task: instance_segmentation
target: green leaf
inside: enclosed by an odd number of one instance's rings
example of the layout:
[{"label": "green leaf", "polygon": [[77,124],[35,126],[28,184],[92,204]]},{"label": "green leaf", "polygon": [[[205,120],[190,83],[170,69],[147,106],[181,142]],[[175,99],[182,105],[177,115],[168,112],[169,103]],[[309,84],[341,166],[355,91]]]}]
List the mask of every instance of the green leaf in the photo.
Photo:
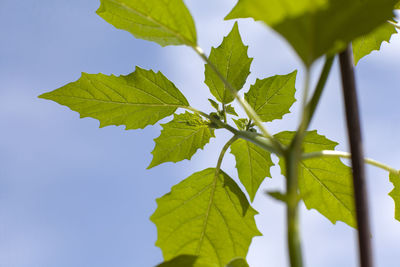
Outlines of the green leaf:
[{"label": "green leaf", "polygon": [[193,255],[180,255],[176,257],[169,261],[164,262],[156,266],[157,267],[193,267],[198,257]]},{"label": "green leaf", "polygon": [[266,194],[268,194],[268,195],[276,200],[283,202],[287,202],[287,195],[282,193],[283,192],[277,191],[267,191]]},{"label": "green leaf", "polygon": [[[248,47],[243,44],[239,31],[237,22],[235,23],[232,30],[229,35],[225,37],[221,45],[217,48],[212,48],[209,58],[209,60],[218,70],[227,81],[238,91],[243,87],[250,72],[250,66],[253,59],[247,56]],[[211,92],[216,98],[219,101],[225,104],[232,102],[234,100],[234,96],[221,80],[210,65],[206,63],[205,68],[205,82],[208,86]]]},{"label": "green leaf", "polygon": [[271,27],[285,38],[295,50],[306,66],[310,66],[318,58],[325,54],[333,54],[343,50],[347,44],[362,35],[366,35],[387,20],[393,17],[393,8],[397,0],[284,0],[239,0],[238,4],[232,10],[225,19],[246,18],[250,17],[258,21],[262,21]]},{"label": "green leaf", "polygon": [[171,0],[167,1],[151,0],[141,1],[143,0],[101,0],[101,4],[97,12],[98,15],[118,29],[126,30],[138,38],[156,42],[162,46],[173,45],[181,45],[196,46],[197,41],[195,25],[192,16],[182,0]]},{"label": "green leaf", "polygon": [[204,120],[197,114],[187,112],[183,114],[175,114],[173,120],[165,124],[162,124],[163,129],[160,136],[155,139],[155,147],[152,153],[153,155],[153,159],[148,168],[151,168],[165,162],[177,162],[186,159],[191,159],[198,149],[202,149],[209,141],[211,137],[215,137],[213,129],[209,127],[209,122]]},{"label": "green leaf", "polygon": [[229,105],[227,105],[225,109],[226,109],[226,113],[230,114],[231,115],[238,116],[238,115],[235,110],[233,106]]},{"label": "green leaf", "polygon": [[125,125],[127,130],[132,129],[143,128],[148,125],[152,125],[161,119],[171,115],[180,107],[186,107],[189,105],[186,99],[173,83],[168,80],[161,72],[155,73],[151,70],[145,70],[137,67],[134,72],[126,76],[109,76],[102,74],[90,74],[82,73],[80,80],[68,84],[51,92],[38,96],[45,99],[52,100],[62,105],[68,106],[71,110],[79,112],[82,118],[87,117],[91,117],[100,120],[100,127],[111,125]]},{"label": "green leaf", "polygon": [[400,9],[400,2],[399,2],[395,5],[395,9]]},{"label": "green leaf", "polygon": [[219,104],[215,101],[211,99],[208,99],[212,106],[213,107],[218,111],[219,111]]},{"label": "green leaf", "polygon": [[[356,227],[356,222],[355,217],[356,213],[354,205],[352,175],[351,168],[343,164],[339,158],[314,158],[305,160],[300,163],[298,180],[300,195],[308,209],[315,209],[323,215],[333,223],[340,221],[344,222],[350,226]],[[303,149],[305,153],[326,150],[332,150],[339,144],[330,140],[323,136],[317,134],[317,131],[309,131],[305,137],[303,144]],[[294,136],[295,132],[282,132],[274,136],[284,144],[288,145]],[[285,163],[283,159],[280,162],[282,173],[285,174]]]},{"label": "green leaf", "polygon": [[400,174],[399,172],[397,173],[390,173],[389,178],[390,176],[390,181],[393,183],[394,187],[394,189],[388,194],[393,198],[395,205],[395,220],[396,218],[399,222],[400,220]]},{"label": "green leaf", "polygon": [[233,258],[246,256],[250,244],[253,237],[260,234],[256,227],[254,217],[257,213],[250,205],[243,193],[234,181],[226,173],[222,172],[215,176],[216,168],[209,168],[192,175],[173,187],[170,193],[157,200],[158,208],[150,219],[156,224],[158,231],[158,238],[156,245],[161,248],[165,260],[169,260],[181,254],[187,254],[199,256],[196,267],[207,264],[214,266],[224,266]]},{"label": "green leaf", "polygon": [[259,116],[264,122],[269,122],[276,119],[280,119],[286,114],[290,112],[289,109],[296,100],[294,96],[296,91],[295,86],[297,71],[291,73],[286,75],[278,75],[261,80],[257,79],[256,83],[250,87],[250,91],[245,94],[245,98]]},{"label": "green leaf", "polygon": [[248,119],[240,118],[242,119],[232,119],[240,131],[241,130],[246,130],[247,125],[248,123]]},{"label": "green leaf", "polygon": [[245,259],[241,258],[238,258],[233,260],[225,267],[249,267],[249,266]]},{"label": "green leaf", "polygon": [[353,54],[355,64],[357,64],[359,60],[370,53],[375,50],[380,50],[381,45],[384,41],[388,42],[393,34],[397,33],[395,26],[389,23],[385,23],[380,26],[370,33],[362,36],[352,42]]},{"label": "green leaf", "polygon": [[237,139],[231,146],[231,153],[235,156],[236,162],[236,167],[238,171],[239,178],[241,182],[244,186],[250,197],[252,202],[261,184],[266,177],[271,177],[270,168],[274,165],[271,159],[271,154],[267,151],[252,143],[242,139]]}]

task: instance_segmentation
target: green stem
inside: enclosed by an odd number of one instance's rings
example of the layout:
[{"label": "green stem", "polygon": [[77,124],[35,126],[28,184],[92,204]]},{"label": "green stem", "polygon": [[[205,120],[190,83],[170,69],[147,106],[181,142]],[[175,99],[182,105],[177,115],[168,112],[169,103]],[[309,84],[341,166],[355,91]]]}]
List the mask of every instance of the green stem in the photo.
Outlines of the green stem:
[{"label": "green stem", "polygon": [[224,118],[224,123],[227,123],[226,108],[225,104],[222,104],[222,107],[223,111],[222,109]]},{"label": "green stem", "polygon": [[298,185],[298,156],[296,155],[296,151],[289,151],[285,157],[286,174],[287,208],[287,240],[289,253],[290,263],[290,267],[303,267],[302,252],[300,238],[298,212],[298,195],[297,191]]},{"label": "green stem", "polygon": [[218,176],[221,167],[222,161],[226,152],[231,145],[239,138],[239,137],[235,135],[230,139],[229,139],[225,145],[223,147],[221,151],[217,162],[215,175]]},{"label": "green stem", "polygon": [[192,111],[201,115],[217,125],[218,127],[227,129],[229,131],[238,137],[253,143],[268,151],[272,153],[274,153],[278,156],[281,156],[282,154],[281,150],[277,151],[275,147],[271,140],[264,137],[259,134],[253,132],[245,131],[240,131],[230,125],[207,114],[194,108],[189,106],[190,107],[181,107],[191,111]]},{"label": "green stem", "polygon": [[254,110],[247,102],[244,98],[242,98],[238,95],[237,91],[226,79],[220,72],[216,67],[208,58],[200,47],[196,46],[197,47],[192,47],[197,54],[210,66],[220,79],[230,91],[234,96],[241,106],[245,111],[248,117],[253,120],[262,133],[266,138],[270,139],[274,146],[277,151],[284,152],[281,143],[274,138],[267,130],[264,126],[260,118]]},{"label": "green stem", "polygon": [[292,267],[303,267],[301,244],[298,222],[298,169],[301,158],[302,151],[302,147],[301,147],[307,126],[305,122],[310,115],[307,103],[310,83],[310,70],[308,67],[306,70],[304,91],[302,103],[302,113],[298,131],[296,133],[285,154],[286,178],[287,209],[287,238],[290,262]]},{"label": "green stem", "polygon": [[[322,151],[313,152],[309,153],[306,153],[302,155],[302,160],[305,160],[315,158],[324,157],[343,158],[350,159],[351,157],[351,153],[339,151],[329,150],[324,150]],[[400,173],[399,170],[380,162],[369,158],[364,159],[365,163],[366,163],[377,167],[392,173]]]},{"label": "green stem", "polygon": [[306,107],[306,113],[302,121],[303,127],[304,127],[306,131],[312,119],[315,112],[317,106],[319,102],[327,80],[334,61],[334,56],[331,56],[326,58],[323,68],[321,72],[320,77],[317,84],[312,97]]}]

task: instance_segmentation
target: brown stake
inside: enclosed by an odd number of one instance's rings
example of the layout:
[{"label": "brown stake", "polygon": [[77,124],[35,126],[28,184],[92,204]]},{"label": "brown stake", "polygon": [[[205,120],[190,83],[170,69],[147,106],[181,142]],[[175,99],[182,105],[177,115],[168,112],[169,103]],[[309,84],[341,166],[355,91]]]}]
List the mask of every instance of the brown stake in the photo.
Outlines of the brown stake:
[{"label": "brown stake", "polygon": [[363,157],[364,159],[362,143],[360,120],[356,89],[355,78],[353,66],[352,53],[349,45],[346,50],[339,55],[342,80],[343,93],[344,97],[346,115],[348,134],[352,159],[353,179],[357,220],[358,230],[360,265],[362,267],[373,267],[372,253],[372,249],[370,237],[370,227],[368,209],[368,203],[364,164]]}]

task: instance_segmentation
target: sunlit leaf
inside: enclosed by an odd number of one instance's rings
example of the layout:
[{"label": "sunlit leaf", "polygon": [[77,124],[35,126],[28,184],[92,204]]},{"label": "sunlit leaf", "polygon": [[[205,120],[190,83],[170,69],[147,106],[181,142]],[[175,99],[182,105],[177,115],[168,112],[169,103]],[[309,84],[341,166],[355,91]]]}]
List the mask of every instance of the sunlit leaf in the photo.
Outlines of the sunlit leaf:
[{"label": "sunlit leaf", "polygon": [[232,119],[240,131],[241,130],[246,130],[247,125],[248,123],[248,119],[240,118],[242,119]]},{"label": "sunlit leaf", "polygon": [[218,111],[219,109],[219,104],[215,101],[211,99],[208,99],[210,103],[212,106],[213,107]]},{"label": "sunlit leaf", "polygon": [[193,255],[180,255],[168,261],[162,263],[156,266],[157,267],[194,267],[198,257]]},{"label": "sunlit leaf", "polygon": [[100,120],[100,127],[111,125],[125,125],[127,129],[132,129],[143,128],[148,125],[152,125],[161,119],[171,115],[180,107],[185,107],[189,105],[186,99],[173,83],[168,80],[161,72],[155,73],[151,70],[146,70],[136,67],[136,71],[126,76],[109,76],[102,74],[89,74],[83,73],[81,77],[78,81],[70,83],[60,88],[48,93],[42,94],[40,98],[52,100],[71,109],[80,113],[81,118],[88,117],[94,118]]},{"label": "sunlit leaf", "polygon": [[177,162],[185,159],[189,159],[195,154],[198,149],[202,149],[209,141],[211,137],[214,137],[214,129],[209,127],[209,122],[204,120],[197,114],[187,112],[183,114],[175,114],[173,120],[165,124],[162,124],[163,129],[160,136],[155,139],[155,147],[152,153],[153,155],[153,159],[148,168],[151,168],[165,162]]},{"label": "sunlit leaf", "polygon": [[182,0],[170,0],[166,1],[152,0],[101,0],[101,4],[96,13],[118,29],[126,30],[138,38],[156,42],[162,46],[173,45],[183,45],[196,46],[197,39],[195,26],[191,15],[189,11]]},{"label": "sunlit leaf", "polygon": [[344,49],[347,43],[352,41],[358,37],[369,33],[387,20],[393,18],[393,8],[397,0],[288,0],[240,0],[237,4],[225,19],[246,18],[254,18],[255,20],[262,21],[271,27],[285,38],[295,50],[306,66],[310,66],[315,60],[325,54],[331,54],[336,53]]},{"label": "sunlit leaf", "polygon": [[251,86],[249,92],[245,93],[245,98],[264,122],[268,122],[277,119],[281,119],[286,114],[290,112],[289,109],[296,100],[294,96],[296,91],[295,86],[297,71],[291,73],[286,75],[278,75],[260,80],[258,78],[255,84]]},{"label": "sunlit leaf", "polygon": [[226,113],[230,114],[231,115],[238,116],[238,115],[235,110],[233,106],[229,105],[227,105],[226,108]]},{"label": "sunlit leaf", "polygon": [[[210,62],[214,65],[226,80],[238,91],[243,87],[250,72],[250,67],[252,60],[247,54],[248,47],[243,44],[239,31],[238,25],[236,22],[232,30],[229,35],[225,37],[221,45],[217,48],[212,48],[209,58]],[[217,100],[225,104],[232,102],[234,100],[234,96],[209,64],[205,64],[205,82],[208,86],[211,92]]]},{"label": "sunlit leaf", "polygon": [[257,213],[249,204],[244,194],[232,179],[222,171],[217,176],[213,167],[192,175],[173,187],[170,193],[157,200],[158,208],[150,219],[156,224],[158,231],[158,238],[156,245],[161,248],[165,260],[169,260],[179,255],[184,254],[194,255],[199,257],[195,265],[196,267],[202,264],[215,264],[211,266],[223,267],[234,258],[246,256],[250,244],[253,237],[260,234],[256,227],[254,217]]},{"label": "sunlit leaf", "polygon": [[225,267],[249,267],[249,266],[245,259],[241,258],[238,258],[233,260]]},{"label": "sunlit leaf", "polygon": [[[340,159],[336,158],[314,158],[305,160],[300,163],[298,181],[300,196],[308,209],[315,209],[323,215],[333,223],[340,221],[347,223],[349,226],[356,227],[355,212],[353,193],[353,185],[351,168],[342,163]],[[303,145],[303,149],[305,153],[326,150],[332,150],[339,144],[330,140],[323,136],[317,134],[317,131],[309,131],[305,137]],[[294,132],[282,132],[274,136],[284,144],[289,144],[294,135]],[[279,163],[283,174],[285,173],[285,163],[282,158]]]},{"label": "sunlit leaf", "polygon": [[271,159],[271,154],[267,151],[252,143],[242,139],[237,139],[231,146],[231,153],[235,156],[236,162],[236,167],[239,175],[239,179],[246,189],[250,197],[252,202],[261,184],[266,177],[271,177],[270,168],[274,165]]},{"label": "sunlit leaf", "polygon": [[375,29],[374,31],[366,35],[361,36],[352,42],[353,54],[355,64],[357,64],[359,60],[370,53],[375,50],[380,50],[381,45],[384,41],[388,42],[393,34],[397,33],[395,26],[389,23],[384,23],[384,24]]},{"label": "sunlit leaf", "polygon": [[282,193],[283,192],[277,191],[267,191],[266,194],[268,194],[268,195],[276,200],[283,202],[287,202],[287,195]]}]

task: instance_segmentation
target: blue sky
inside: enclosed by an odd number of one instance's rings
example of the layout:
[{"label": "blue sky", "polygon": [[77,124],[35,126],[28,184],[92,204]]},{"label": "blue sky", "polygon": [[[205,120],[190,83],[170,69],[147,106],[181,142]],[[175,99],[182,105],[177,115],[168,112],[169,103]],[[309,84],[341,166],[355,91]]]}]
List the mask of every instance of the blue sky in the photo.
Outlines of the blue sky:
[{"label": "blue sky", "polygon": [[[112,74],[118,75],[131,73],[136,66],[162,71],[187,97],[192,105],[207,112],[212,111],[207,101],[208,90],[204,83],[203,64],[193,52],[184,47],[161,47],[153,43],[136,39],[128,33],[114,28],[95,14],[99,1],[26,0],[22,1],[0,0],[0,120],[1,124],[0,141],[0,267],[66,267],[153,266],[162,261],[161,252],[154,244],[157,235],[156,228],[148,219],[156,208],[155,199],[168,192],[170,187],[194,172],[215,165],[217,152],[228,137],[224,132],[218,132],[217,137],[190,161],[185,161],[175,164],[168,163],[146,171],[160,126],[148,127],[143,130],[126,131],[121,127],[98,128],[98,121],[91,119],[80,119],[77,113],[52,102],[38,99],[39,94],[55,89],[79,78],[81,72]],[[392,45],[384,44],[381,52],[372,54],[360,62],[357,70],[366,152],[368,156],[400,168],[400,104],[400,37],[392,37]],[[355,231],[343,224],[333,225],[315,211],[309,211],[302,207],[301,219],[304,250],[307,266],[356,266]],[[372,235],[377,266],[397,267],[400,240],[400,223],[393,219],[394,202],[386,195],[393,189],[385,172],[368,167],[368,183],[371,194]],[[300,69],[297,88],[301,88],[303,72],[298,58],[282,39],[263,25],[245,19],[239,25],[245,43],[250,45],[249,54],[255,58],[245,89],[257,79]],[[260,189],[253,206],[261,213],[255,219],[264,236],[255,238],[250,248],[248,259],[252,267],[270,266],[274,267],[287,266],[284,226],[284,207],[262,194]],[[208,54],[211,46],[217,46],[232,27],[232,22],[223,22],[223,18],[234,4],[235,0],[205,1],[186,0],[196,22],[200,44]],[[340,143],[339,149],[347,151],[338,68],[336,63],[320,106],[311,128]],[[298,119],[297,104],[292,109],[293,113],[266,125],[272,132],[294,129]],[[263,189],[280,189],[283,185],[278,167],[273,167],[273,178],[263,182]],[[233,157],[228,153],[222,168],[236,179]],[[313,73],[318,74],[321,64],[317,63]]]}]

